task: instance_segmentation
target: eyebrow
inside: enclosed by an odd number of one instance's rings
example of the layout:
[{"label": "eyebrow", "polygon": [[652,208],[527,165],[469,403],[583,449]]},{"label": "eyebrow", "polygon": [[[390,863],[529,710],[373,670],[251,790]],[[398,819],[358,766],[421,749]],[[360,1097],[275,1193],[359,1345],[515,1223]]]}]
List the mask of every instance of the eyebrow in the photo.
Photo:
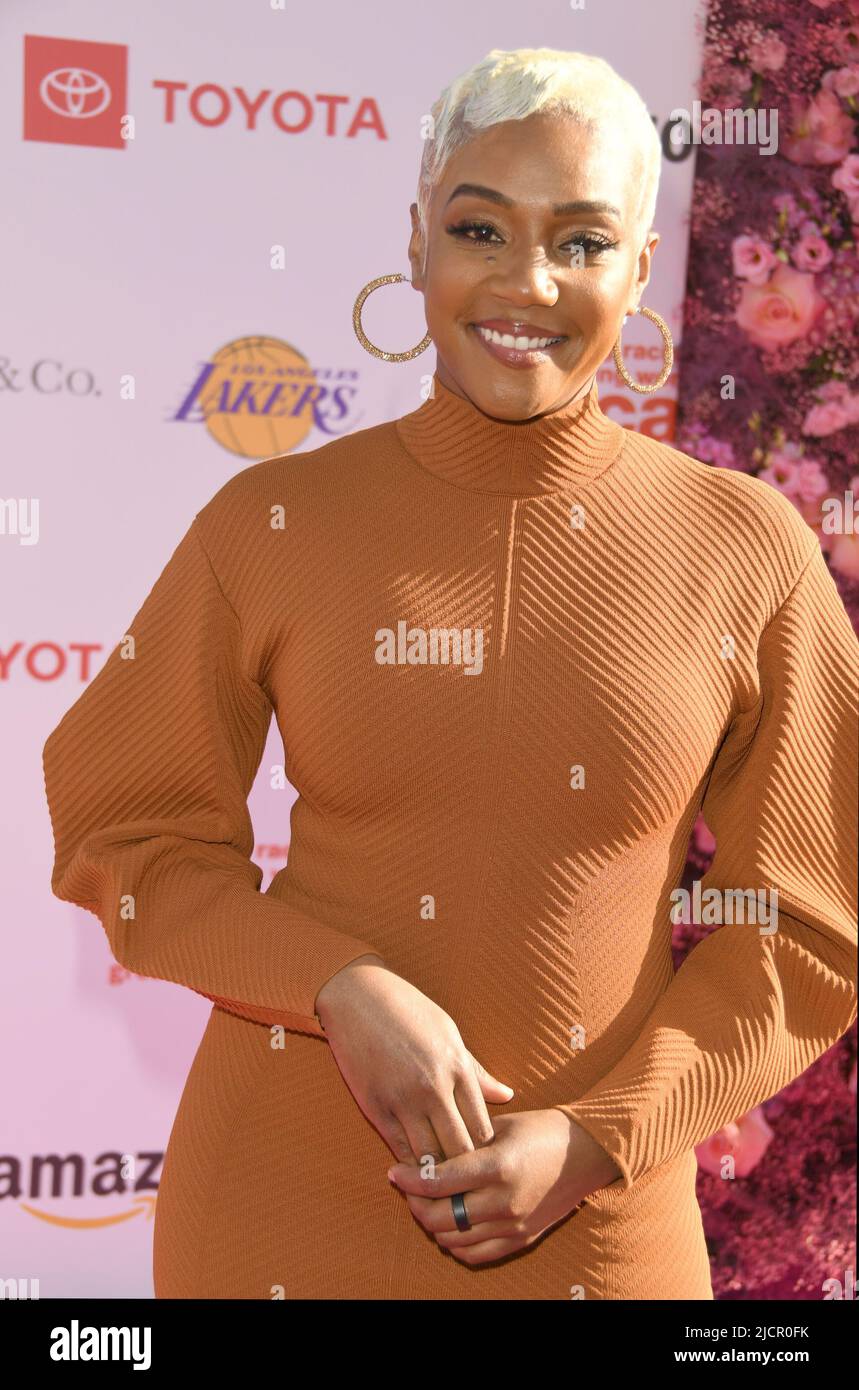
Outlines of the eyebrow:
[{"label": "eyebrow", "polygon": [[[621,219],[621,212],[615,205],[604,201],[577,200],[565,203],[553,205],[551,211],[554,216],[564,216],[578,212],[603,212]],[[515,206],[514,200],[496,190],[475,183],[460,183],[453,191],[447,201],[446,206],[458,196],[473,196],[507,207]]]}]

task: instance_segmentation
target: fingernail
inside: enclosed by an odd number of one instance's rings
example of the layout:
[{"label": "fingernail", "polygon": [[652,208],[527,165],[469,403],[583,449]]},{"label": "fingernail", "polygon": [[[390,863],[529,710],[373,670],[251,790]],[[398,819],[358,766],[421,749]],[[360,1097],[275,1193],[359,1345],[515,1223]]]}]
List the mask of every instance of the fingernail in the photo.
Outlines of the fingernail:
[{"label": "fingernail", "polygon": [[387,1175],[390,1181],[396,1185],[397,1179],[393,1169],[388,1169]]}]

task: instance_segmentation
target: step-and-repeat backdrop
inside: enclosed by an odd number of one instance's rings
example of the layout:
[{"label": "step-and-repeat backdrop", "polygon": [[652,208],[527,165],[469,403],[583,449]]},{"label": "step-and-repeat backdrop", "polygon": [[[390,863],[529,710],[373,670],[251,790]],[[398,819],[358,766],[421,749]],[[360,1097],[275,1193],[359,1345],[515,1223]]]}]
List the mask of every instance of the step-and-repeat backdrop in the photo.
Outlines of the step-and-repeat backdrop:
[{"label": "step-and-repeat backdrop", "polygon": [[[663,172],[655,224],[662,236],[644,303],[662,314],[679,340],[695,147],[671,144],[671,111],[692,105],[701,49],[695,5],[683,0],[601,3],[438,0],[429,8],[396,0],[303,6],[271,0],[2,0],[0,7],[0,133],[3,173],[3,308],[0,317],[0,662],[2,971],[0,975],[0,1279],[38,1279],[41,1297],[151,1295],[151,1237],[161,1162],[182,1088],[211,1006],[188,989],[131,974],[114,962],[97,918],[51,895],[52,839],[40,765],[44,739],[104,663],[196,512],[231,475],[263,457],[305,449],[414,409],[436,358],[432,347],[410,363],[387,364],[365,354],[353,333],[350,313],[360,287],[385,272],[408,272],[409,206],[415,197],[424,117],[444,86],[494,48],[549,47],[601,54],[641,91],[664,142]],[[271,788],[269,771],[284,755],[274,724],[250,801],[263,889],[287,860],[291,792]],[[621,386],[610,357],[599,375],[602,408],[628,427],[672,439],[677,374],[656,394],[640,397]],[[371,339],[393,351],[413,347],[425,334],[421,295],[403,285],[381,289],[367,301],[363,323]],[[663,354],[654,326],[636,317],[624,329],[625,359],[632,372],[656,374]],[[299,369],[332,409],[285,414],[278,386]]]}]

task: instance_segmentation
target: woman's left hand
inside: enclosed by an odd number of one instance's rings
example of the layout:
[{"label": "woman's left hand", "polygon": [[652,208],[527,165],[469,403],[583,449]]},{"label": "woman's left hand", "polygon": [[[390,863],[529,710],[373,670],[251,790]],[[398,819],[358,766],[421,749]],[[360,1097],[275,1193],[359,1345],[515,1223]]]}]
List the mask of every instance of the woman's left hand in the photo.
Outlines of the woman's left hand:
[{"label": "woman's left hand", "polygon": [[[620,1177],[620,1170],[604,1149],[573,1119],[557,1108],[491,1116],[496,1135],[490,1143],[443,1161],[426,1161],[423,1166],[397,1163],[388,1172],[405,1196],[413,1215],[444,1249],[469,1266],[499,1259],[528,1246],[577,1207],[588,1194]],[[459,1231],[454,1220],[451,1196],[463,1192],[471,1230]]]}]

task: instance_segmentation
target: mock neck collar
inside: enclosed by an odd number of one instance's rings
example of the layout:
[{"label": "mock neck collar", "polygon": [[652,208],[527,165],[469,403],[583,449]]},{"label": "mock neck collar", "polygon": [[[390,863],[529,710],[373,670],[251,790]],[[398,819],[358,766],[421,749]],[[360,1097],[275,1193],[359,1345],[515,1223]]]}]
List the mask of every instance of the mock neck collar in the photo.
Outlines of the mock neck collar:
[{"label": "mock neck collar", "polygon": [[394,421],[401,443],[417,463],[453,485],[472,491],[523,497],[578,491],[599,477],[616,458],[622,446],[625,429],[604,415],[599,404],[596,377],[585,397],[530,421],[504,421],[488,416],[467,399],[456,394],[439,381],[437,370],[432,377],[432,393],[416,410]]}]

